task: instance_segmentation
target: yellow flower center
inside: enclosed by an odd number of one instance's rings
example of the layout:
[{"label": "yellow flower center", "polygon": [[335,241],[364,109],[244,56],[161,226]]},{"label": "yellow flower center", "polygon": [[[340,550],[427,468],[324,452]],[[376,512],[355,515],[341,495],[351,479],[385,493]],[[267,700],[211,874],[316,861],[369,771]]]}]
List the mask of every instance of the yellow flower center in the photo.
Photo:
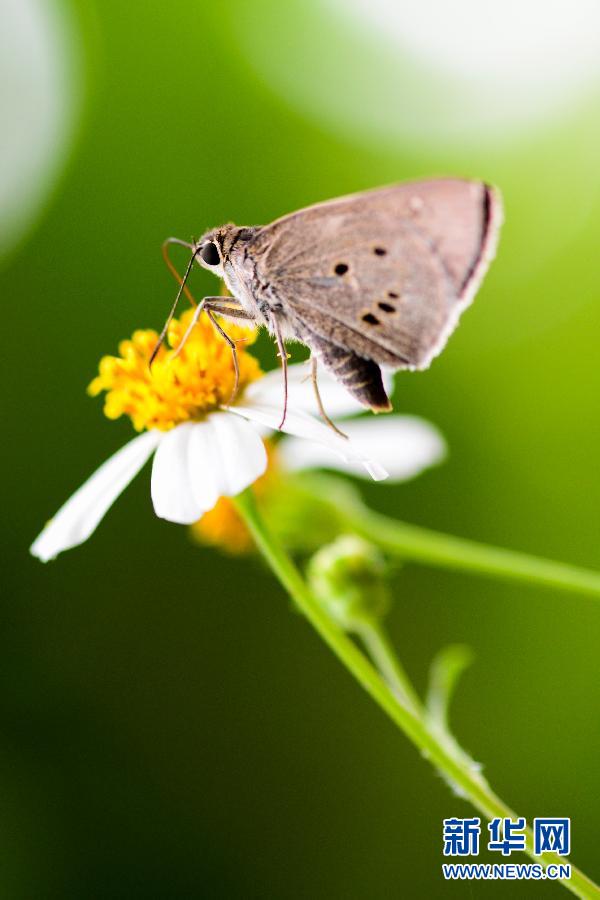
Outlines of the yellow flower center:
[{"label": "yellow flower center", "polygon": [[[177,357],[174,350],[179,346],[193,315],[194,310],[188,310],[178,319],[173,319],[167,337],[169,348],[161,347],[150,370],[149,361],[159,335],[154,330],[137,330],[130,339],[119,344],[119,356],[105,356],[100,360],[98,376],[89,384],[88,393],[95,397],[105,390],[104,414],[111,420],[127,414],[138,432],[147,429],[169,430],[181,422],[199,419],[207,412],[230,402],[235,383],[235,373],[231,349],[214,328],[206,316],[201,317]],[[256,331],[226,323],[227,334],[236,342],[240,377],[239,391],[262,375],[258,361],[244,349],[256,339]]]}]

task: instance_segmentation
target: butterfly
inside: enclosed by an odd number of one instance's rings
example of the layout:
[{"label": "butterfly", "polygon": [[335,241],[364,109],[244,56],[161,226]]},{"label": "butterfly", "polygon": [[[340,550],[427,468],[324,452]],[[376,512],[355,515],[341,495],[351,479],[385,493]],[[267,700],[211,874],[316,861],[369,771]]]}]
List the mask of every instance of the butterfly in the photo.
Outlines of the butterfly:
[{"label": "butterfly", "polygon": [[[247,321],[266,327],[275,338],[283,366],[285,390],[282,425],[287,410],[287,339],[299,341],[311,350],[313,382],[321,414],[332,425],[319,399],[316,373],[318,360],[363,406],[377,412],[391,410],[380,368],[423,370],[444,347],[461,314],[471,302],[494,255],[503,214],[499,192],[481,181],[441,178],[393,185],[321,202],[282,217],[265,226],[224,225],[207,232],[194,244],[170,237],[164,244],[165,257],[180,283],[180,289],[155,351],[161,345],[194,262],[222,278],[232,296],[205,297],[197,306],[190,330],[204,311],[232,349],[237,373],[235,346],[215,316]],[[183,278],[179,277],[170,262],[166,248],[174,242],[188,247],[193,252]]]}]

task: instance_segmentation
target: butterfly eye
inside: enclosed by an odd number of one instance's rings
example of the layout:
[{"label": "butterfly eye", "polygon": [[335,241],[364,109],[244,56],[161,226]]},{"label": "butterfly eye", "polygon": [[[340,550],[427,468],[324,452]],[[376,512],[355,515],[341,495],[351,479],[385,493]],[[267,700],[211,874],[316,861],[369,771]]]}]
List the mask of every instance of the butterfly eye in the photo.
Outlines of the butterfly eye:
[{"label": "butterfly eye", "polygon": [[220,255],[217,247],[214,242],[209,242],[203,246],[200,252],[200,255],[203,262],[210,266],[216,266],[220,264]]}]

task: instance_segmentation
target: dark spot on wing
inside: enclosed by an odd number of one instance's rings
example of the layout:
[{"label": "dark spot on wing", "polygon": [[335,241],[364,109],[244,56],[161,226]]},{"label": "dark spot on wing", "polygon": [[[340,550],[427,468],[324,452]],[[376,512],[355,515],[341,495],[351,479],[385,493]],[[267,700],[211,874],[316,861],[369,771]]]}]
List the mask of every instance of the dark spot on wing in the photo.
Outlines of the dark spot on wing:
[{"label": "dark spot on wing", "polygon": [[393,313],[397,310],[394,305],[384,302],[379,302],[378,305],[379,309],[387,313]]},{"label": "dark spot on wing", "polygon": [[385,248],[378,246],[376,247],[375,247],[373,251],[375,255],[380,256],[382,256],[386,255],[387,251]]},{"label": "dark spot on wing", "polygon": [[336,275],[341,276],[345,274],[348,270],[348,265],[342,262],[340,262],[334,267],[334,271]]},{"label": "dark spot on wing", "polygon": [[398,299],[399,295],[397,292],[392,291],[388,291],[387,294],[387,296],[391,299]]},{"label": "dark spot on wing", "polygon": [[380,324],[378,319],[373,313],[367,313],[362,316],[362,320],[366,323],[374,325],[378,325]]}]

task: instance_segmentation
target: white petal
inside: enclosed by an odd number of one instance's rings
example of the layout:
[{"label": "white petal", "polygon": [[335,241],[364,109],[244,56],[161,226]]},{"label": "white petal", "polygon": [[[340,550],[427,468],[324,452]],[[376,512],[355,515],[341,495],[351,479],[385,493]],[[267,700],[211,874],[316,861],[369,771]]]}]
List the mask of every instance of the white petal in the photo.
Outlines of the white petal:
[{"label": "white petal", "polygon": [[[357,451],[365,456],[370,456],[378,460],[388,472],[393,481],[402,481],[410,479],[425,469],[442,461],[446,451],[444,439],[437,429],[429,423],[416,417],[404,416],[388,416],[384,417],[368,417],[344,423],[344,429]],[[292,470],[312,468],[328,468],[343,469],[364,477],[364,469],[355,462],[341,466],[338,457],[327,447],[293,437],[281,441],[278,448],[284,466]]]},{"label": "white petal", "polygon": [[[320,365],[318,369],[318,385],[323,405],[328,415],[332,418],[342,417],[365,412],[365,407],[358,403],[333,375]],[[311,372],[309,363],[300,363],[288,366],[288,407],[293,410],[302,410],[315,414],[319,413],[311,379]],[[247,387],[244,394],[244,402],[273,405],[278,404],[283,408],[284,390],[282,372],[280,368],[271,371]],[[384,385],[389,394],[393,389],[393,372],[383,372]]]},{"label": "white petal", "polygon": [[247,422],[226,412],[213,413],[203,422],[183,423],[167,433],[157,451],[154,461],[152,475],[152,498],[156,514],[165,519],[182,524],[194,523],[203,513],[213,508],[220,496],[234,496],[254,482],[266,470],[267,458],[263,442],[255,429]]},{"label": "white petal", "polygon": [[187,472],[183,473],[188,482],[184,487],[184,491],[188,496],[191,503],[190,511],[192,518],[185,518],[185,507],[182,507],[183,519],[174,518],[170,516],[164,516],[172,521],[194,522],[206,511],[213,508],[220,496],[218,472],[220,468],[220,449],[216,440],[211,417],[204,421],[192,424],[190,429],[187,453]]},{"label": "white petal", "polygon": [[244,419],[225,413],[212,415],[210,420],[219,445],[220,475],[219,491],[222,496],[235,496],[251,484],[265,472],[268,460],[264,444],[255,427]]},{"label": "white petal", "polygon": [[[384,480],[387,476],[386,470],[377,460],[366,454],[350,440],[340,437],[328,426],[301,410],[288,410],[285,422],[281,430],[286,433],[297,436],[307,442],[315,442],[332,451],[345,461],[355,461],[363,466],[374,480]],[[258,403],[255,399],[253,403],[242,406],[238,404],[228,409],[236,414],[274,430],[278,430],[282,415],[281,404]]]},{"label": "white petal", "polygon": [[177,426],[165,435],[156,453],[153,461],[151,483],[151,496],[156,515],[174,522],[189,523],[199,518],[203,507],[195,499],[192,493],[189,472],[190,440],[196,424],[189,422]]},{"label": "white petal", "polygon": [[84,542],[93,532],[107,511],[124,489],[143,466],[161,440],[161,432],[149,431],[138,436],[129,442],[103,464],[67,501],[46,526],[30,548],[30,552],[44,562],[54,558],[61,552]]}]

